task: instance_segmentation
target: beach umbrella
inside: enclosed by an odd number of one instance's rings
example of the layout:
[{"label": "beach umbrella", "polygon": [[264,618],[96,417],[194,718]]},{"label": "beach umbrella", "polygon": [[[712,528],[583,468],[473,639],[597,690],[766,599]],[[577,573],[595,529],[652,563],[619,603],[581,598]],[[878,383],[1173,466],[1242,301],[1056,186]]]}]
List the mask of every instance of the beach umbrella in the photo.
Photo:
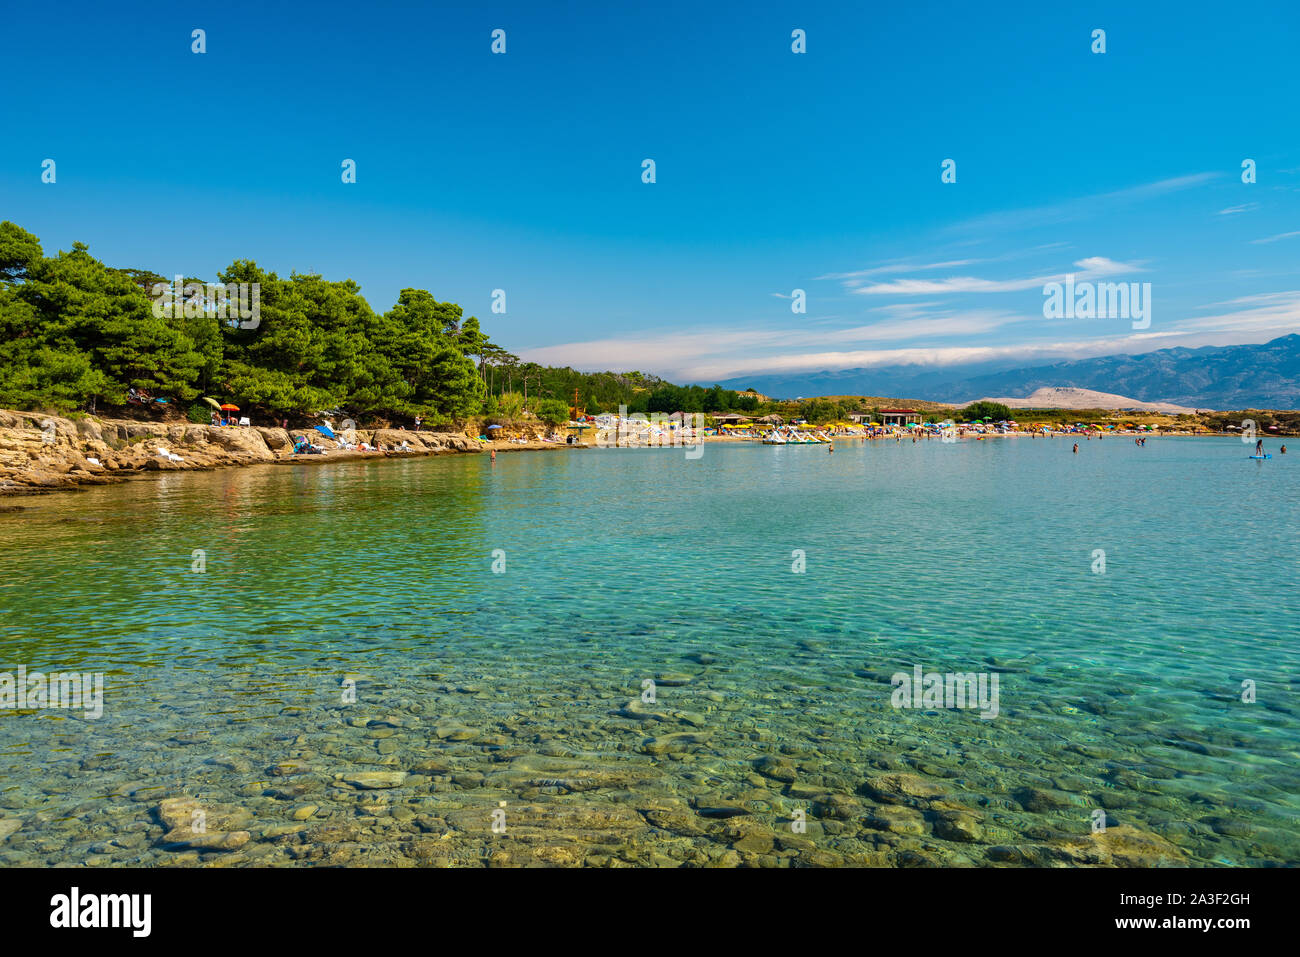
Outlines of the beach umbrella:
[{"label": "beach umbrella", "polygon": [[203,401],[211,406],[215,409],[219,410],[223,407],[214,399],[209,397],[203,397]]},{"label": "beach umbrella", "polygon": [[1270,424],[1267,428],[1274,431],[1278,430],[1278,426],[1275,424],[1271,425]]},{"label": "beach umbrella", "polygon": [[503,427],[498,424],[494,424],[487,426],[487,430],[493,430],[500,429]]},{"label": "beach umbrella", "polygon": [[316,430],[327,437],[332,439],[335,438],[335,434],[332,428],[327,424],[315,426]]},{"label": "beach umbrella", "polygon": [[223,404],[219,406],[219,410],[226,411],[240,411],[238,406],[231,404]]}]

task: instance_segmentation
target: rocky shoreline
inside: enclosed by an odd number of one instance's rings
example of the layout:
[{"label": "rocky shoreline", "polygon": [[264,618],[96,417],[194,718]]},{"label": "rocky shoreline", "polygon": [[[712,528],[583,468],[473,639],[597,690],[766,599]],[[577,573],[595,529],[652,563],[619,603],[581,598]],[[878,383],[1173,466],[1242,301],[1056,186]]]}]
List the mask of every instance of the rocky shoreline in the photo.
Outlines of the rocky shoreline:
[{"label": "rocky shoreline", "polygon": [[[154,423],[86,416],[72,419],[44,414],[0,410],[0,496],[38,494],[120,482],[148,471],[198,471],[237,466],[288,463],[323,463],[366,459],[483,452],[484,445],[462,434],[385,429],[356,431],[357,441],[382,446],[391,451],[345,450],[315,431],[259,427],[222,427],[189,423]],[[293,440],[302,434],[327,450],[326,455],[293,455]],[[393,451],[405,443],[405,450]]]}]

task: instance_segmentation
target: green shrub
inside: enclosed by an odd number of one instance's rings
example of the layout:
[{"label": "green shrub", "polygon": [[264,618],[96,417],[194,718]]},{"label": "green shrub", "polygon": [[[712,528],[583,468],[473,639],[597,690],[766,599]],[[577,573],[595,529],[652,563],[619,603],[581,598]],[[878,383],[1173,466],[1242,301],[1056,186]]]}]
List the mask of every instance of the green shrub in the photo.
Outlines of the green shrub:
[{"label": "green shrub", "polygon": [[564,402],[557,399],[544,399],[536,405],[534,412],[538,419],[549,425],[559,425],[569,422],[569,406]]}]

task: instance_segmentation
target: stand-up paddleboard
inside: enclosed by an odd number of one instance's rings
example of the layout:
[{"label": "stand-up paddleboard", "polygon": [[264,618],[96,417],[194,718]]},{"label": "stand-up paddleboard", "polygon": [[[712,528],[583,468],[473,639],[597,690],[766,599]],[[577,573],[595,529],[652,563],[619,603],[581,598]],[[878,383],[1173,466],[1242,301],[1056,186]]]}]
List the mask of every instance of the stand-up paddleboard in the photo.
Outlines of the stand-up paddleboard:
[{"label": "stand-up paddleboard", "polygon": [[1271,454],[1266,454],[1262,455],[1250,455],[1249,458],[1254,459],[1271,459]]}]

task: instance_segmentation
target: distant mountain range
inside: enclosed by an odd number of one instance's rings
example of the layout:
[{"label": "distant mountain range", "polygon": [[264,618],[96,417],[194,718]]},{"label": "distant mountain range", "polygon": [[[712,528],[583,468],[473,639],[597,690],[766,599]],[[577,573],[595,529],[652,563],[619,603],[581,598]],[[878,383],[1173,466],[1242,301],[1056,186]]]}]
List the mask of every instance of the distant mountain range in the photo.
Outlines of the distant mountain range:
[{"label": "distant mountain range", "polygon": [[960,405],[987,396],[1027,396],[1037,390],[1070,387],[1118,394],[1142,401],[1216,410],[1300,408],[1300,334],[1291,334],[1263,344],[1166,349],[1138,355],[1115,355],[1026,368],[1010,368],[991,365],[952,367],[895,366],[796,374],[758,374],[722,381],[725,388],[740,389],[751,387],[780,399],[826,395],[910,395]]}]

